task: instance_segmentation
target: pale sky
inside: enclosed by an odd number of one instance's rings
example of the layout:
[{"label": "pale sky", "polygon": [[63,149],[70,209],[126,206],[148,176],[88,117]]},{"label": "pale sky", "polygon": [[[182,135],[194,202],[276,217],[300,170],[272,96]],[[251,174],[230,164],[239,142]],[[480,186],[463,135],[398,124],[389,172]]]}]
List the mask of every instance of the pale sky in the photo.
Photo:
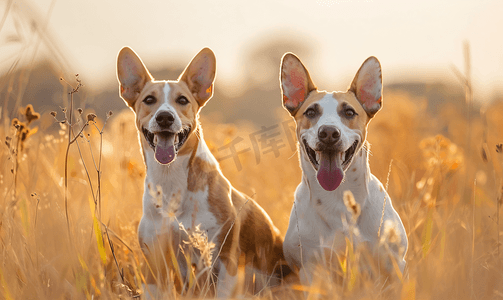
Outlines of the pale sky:
[{"label": "pale sky", "polygon": [[[260,42],[266,37],[271,39],[285,33],[314,49],[310,57],[302,58],[318,85],[328,89],[344,89],[349,82],[340,87],[341,78],[350,80],[365,58],[374,54],[381,62],[386,82],[407,78],[429,81],[435,78],[443,78],[452,81],[457,80],[450,69],[453,64],[464,71],[462,46],[464,41],[470,41],[475,95],[480,98],[490,96],[495,89],[503,91],[503,10],[503,0],[424,0],[420,1],[386,0],[361,1],[353,0],[256,0],[252,1],[218,0],[141,1],[129,0],[114,1],[94,0],[47,0],[27,1],[13,1],[18,11],[34,11],[45,18],[53,1],[48,29],[70,63],[71,68],[82,75],[88,86],[98,89],[116,87],[115,70],[116,56],[120,48],[127,45],[133,48],[152,69],[158,62],[175,61],[184,65],[204,46],[211,47],[217,56],[218,79],[222,84],[238,86],[246,83],[241,78],[244,73],[242,60],[248,48]],[[4,51],[0,47],[0,71],[12,63],[5,57],[14,46]],[[0,40],[13,30],[12,21],[8,19],[0,35]],[[4,13],[8,0],[0,0],[0,16]]]}]

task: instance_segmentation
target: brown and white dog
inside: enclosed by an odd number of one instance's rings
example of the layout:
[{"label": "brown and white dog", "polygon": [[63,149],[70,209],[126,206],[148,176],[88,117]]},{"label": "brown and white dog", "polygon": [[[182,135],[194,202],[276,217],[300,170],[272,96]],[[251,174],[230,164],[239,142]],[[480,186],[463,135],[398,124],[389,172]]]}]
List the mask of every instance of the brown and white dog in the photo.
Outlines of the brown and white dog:
[{"label": "brown and white dog", "polygon": [[[393,225],[400,239],[399,244],[389,248],[392,256],[403,273],[405,262],[404,258],[408,245],[406,232],[399,216],[392,205],[391,200],[380,181],[370,172],[366,142],[368,123],[382,107],[382,79],[380,62],[374,57],[370,57],[363,63],[346,92],[333,92],[319,91],[311,79],[309,73],[298,57],[291,53],[286,53],[282,59],[280,77],[284,107],[296,121],[296,133],[299,144],[300,162],[303,174],[301,184],[297,187],[284,244],[285,258],[291,267],[304,270],[299,274],[307,283],[312,280],[312,268],[322,256],[326,249],[331,249],[348,237],[350,229],[347,225],[354,215],[344,205],[343,196],[345,191],[351,191],[361,210],[359,217],[354,224],[359,233],[355,242],[368,244],[373,251],[377,250],[380,240],[378,233],[380,227],[382,237],[385,226],[380,226],[382,214],[384,223]],[[388,269],[392,268],[389,253],[382,252]],[[383,201],[386,202],[383,213]]]},{"label": "brown and white dog", "polygon": [[[151,268],[146,277],[146,296],[161,297],[162,291],[157,288],[161,285],[154,280],[166,280],[166,265],[173,267],[170,251],[174,253],[182,278],[187,278],[187,261],[180,249],[186,246],[189,231],[197,230],[192,226],[197,225],[200,232],[205,232],[210,242],[215,244],[211,265],[216,267],[212,272],[218,273],[217,295],[225,297],[231,295],[237,276],[238,257],[244,254],[247,264],[267,274],[272,274],[278,263],[283,259],[282,238],[268,215],[258,204],[235,189],[223,175],[216,160],[206,145],[198,119],[200,110],[212,96],[214,79],[216,74],[216,59],[210,48],[203,48],[193,59],[176,81],[158,81],[153,78],[141,60],[132,49],[125,47],[119,52],[117,62],[117,74],[120,85],[120,96],[136,114],[136,125],[146,168],[143,202],[143,214],[138,228],[139,242]],[[157,203],[148,188],[161,189],[162,203]],[[182,223],[185,230],[180,229]]]}]

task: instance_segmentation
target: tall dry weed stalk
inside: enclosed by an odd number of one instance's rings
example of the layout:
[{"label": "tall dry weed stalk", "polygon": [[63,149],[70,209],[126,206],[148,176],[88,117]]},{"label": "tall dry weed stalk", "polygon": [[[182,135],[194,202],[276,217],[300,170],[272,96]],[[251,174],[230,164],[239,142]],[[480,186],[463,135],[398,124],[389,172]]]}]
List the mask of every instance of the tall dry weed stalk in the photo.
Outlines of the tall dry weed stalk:
[{"label": "tall dry weed stalk", "polygon": [[[112,256],[122,282],[122,286],[128,291],[131,296],[138,297],[137,293],[131,290],[118,261],[114,245],[110,237],[108,226],[104,225],[102,221],[102,186],[102,165],[103,143],[103,135],[106,124],[108,120],[112,115],[112,111],[108,111],[101,130],[97,125],[97,115],[93,113],[88,113],[83,124],[82,119],[83,109],[79,108],[76,111],[80,119],[74,120],[74,94],[78,92],[83,86],[82,82],[79,78],[79,74],[75,74],[77,85],[71,89],[69,93],[70,97],[70,109],[60,108],[64,114],[64,120],[57,120],[57,114],[54,110],[51,114],[59,123],[68,127],[68,137],[65,155],[64,182],[64,194],[65,212],[67,224],[67,231],[69,236],[70,244],[75,245],[72,236],[71,225],[68,210],[68,165],[70,148],[75,142],[87,178],[94,206],[91,205],[94,233],[96,237],[97,248],[103,265],[107,263],[105,246],[104,241],[104,235],[106,236]],[[83,156],[82,150],[78,142],[80,138],[89,144],[89,150],[93,165],[97,175],[97,184],[96,191],[93,187],[90,173]],[[98,158],[96,161],[91,145],[91,142],[89,138],[90,134],[85,135],[85,129],[92,125],[100,135],[100,142]],[[74,128],[79,124],[82,125],[74,132]],[[127,248],[131,248],[121,240]],[[62,77],[61,80],[68,84]],[[76,248],[75,252],[80,252]]]},{"label": "tall dry weed stalk", "polygon": [[16,195],[18,184],[18,176],[20,159],[20,155],[22,154],[29,137],[36,133],[38,131],[38,127],[31,128],[30,124],[40,118],[40,114],[35,111],[31,103],[24,108],[20,109],[21,118],[25,119],[25,122],[21,121],[17,118],[13,118],[12,125],[15,131],[12,137],[7,135],[5,138],[5,145],[7,146],[9,153],[9,160],[11,160],[13,164],[11,171],[14,177],[13,193],[14,201],[11,205],[14,206],[17,202],[17,195]]},{"label": "tall dry weed stalk", "polygon": [[[379,225],[377,236],[380,237],[382,224],[383,224],[385,210],[386,204],[386,196],[385,194],[383,201],[383,205],[381,215],[381,219]],[[391,159],[388,169],[388,173],[386,183],[385,190],[387,193],[389,185],[389,180],[391,172],[393,161],[393,159]]]},{"label": "tall dry weed stalk", "polygon": [[[473,89],[471,75],[471,66],[470,45],[468,41],[465,41],[463,45],[464,70],[464,74],[460,71],[455,66],[451,66],[453,71],[462,85],[463,85],[465,97],[465,110],[467,120],[467,124],[466,139],[464,147],[468,158],[471,156],[472,146],[472,121],[473,99]],[[465,185],[472,180],[469,177],[469,172],[466,172],[464,185]]]},{"label": "tall dry weed stalk", "polygon": [[[72,235],[70,229],[70,223],[68,211],[68,159],[70,147],[77,139],[87,126],[89,125],[88,122],[84,123],[80,130],[78,132],[77,136],[73,136],[73,116],[74,112],[73,108],[74,100],[74,94],[78,92],[83,85],[77,73],[75,76],[76,78],[77,84],[74,88],[72,85],[72,89],[69,93],[70,97],[70,108],[67,116],[67,109],[63,108],[61,109],[65,116],[63,120],[57,120],[61,124],[67,125],[68,129],[68,139],[65,157],[64,180],[64,187],[65,185],[64,193],[65,215],[66,215],[68,235],[70,240],[72,239]],[[56,112],[51,113],[56,119]],[[62,77],[61,80],[65,80]]]}]

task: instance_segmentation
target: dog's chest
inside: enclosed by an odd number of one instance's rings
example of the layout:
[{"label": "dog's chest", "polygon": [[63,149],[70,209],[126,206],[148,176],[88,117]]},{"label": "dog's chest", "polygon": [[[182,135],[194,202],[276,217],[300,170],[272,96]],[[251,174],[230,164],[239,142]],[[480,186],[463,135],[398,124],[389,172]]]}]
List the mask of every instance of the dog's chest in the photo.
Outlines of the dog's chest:
[{"label": "dog's chest", "polygon": [[186,191],[185,195],[182,200],[182,203],[178,206],[178,210],[174,211],[175,216],[178,221],[177,224],[181,224],[190,231],[196,226],[205,231],[210,239],[216,235],[219,227],[217,219],[210,210],[208,200],[208,194],[209,188],[207,185],[202,191],[194,192]]},{"label": "dog's chest", "polygon": [[311,230],[306,230],[302,235],[306,238],[314,239],[318,242],[323,239],[323,243],[330,241],[339,233],[347,234],[348,225],[352,220],[353,216],[351,211],[346,205],[344,199],[345,192],[350,191],[354,202],[358,203],[360,211],[366,207],[368,196],[368,178],[371,174],[365,164],[365,157],[358,155],[346,171],[344,180],[336,190],[332,191],[327,191],[322,188],[316,180],[316,172],[310,166],[306,160],[302,160],[303,170],[306,176],[297,189],[295,197],[297,205],[299,221],[306,228],[316,228],[317,235],[314,238]]},{"label": "dog's chest", "polygon": [[309,199],[309,201],[299,201],[299,217],[308,223],[311,223],[310,227],[314,225],[318,229],[320,234],[328,238],[335,231],[343,230],[343,225],[342,218],[348,219],[350,215],[345,206],[341,195],[334,193],[330,195],[322,194],[317,194],[309,195],[308,192],[303,195],[299,193],[296,198],[299,199]]},{"label": "dog's chest", "polygon": [[[144,195],[144,212],[143,217],[151,222],[155,223],[155,227],[163,231],[167,230],[177,233],[183,225],[183,228],[190,232],[196,226],[205,231],[210,239],[216,235],[219,227],[217,219],[209,209],[208,198],[208,193],[209,187],[207,186],[202,190],[195,192],[188,191],[185,189],[167,185],[159,189],[162,190],[162,196],[156,199],[152,197],[152,190],[148,195]],[[154,192],[157,195],[157,186]]]},{"label": "dog's chest", "polygon": [[[153,203],[149,204],[150,208],[144,210],[144,214],[141,221],[139,229],[139,234],[140,240],[146,243],[149,249],[153,247],[157,247],[157,241],[165,241],[170,244],[175,253],[182,273],[185,273],[186,256],[190,255],[193,262],[197,264],[197,268],[203,267],[200,263],[205,263],[205,259],[209,257],[211,264],[216,257],[215,255],[204,255],[205,251],[213,252],[220,248],[220,243],[219,239],[220,227],[215,216],[210,211],[207,203],[208,189],[197,192],[174,193],[178,195],[169,199],[163,199],[163,205],[159,206]],[[203,260],[199,259],[204,256]]]},{"label": "dog's chest", "polygon": [[154,164],[148,168],[145,183],[145,190],[143,200],[143,206],[142,227],[138,233],[144,237],[150,237],[169,234],[173,237],[175,244],[183,241],[187,241],[187,232],[190,233],[194,231],[195,227],[199,225],[199,229],[207,235],[209,241],[213,240],[218,245],[216,236],[219,232],[220,226],[217,219],[210,209],[208,201],[209,186],[205,186],[201,189],[195,192],[187,190],[187,168],[188,158],[180,157],[173,164],[169,166],[169,172],[165,172]]}]

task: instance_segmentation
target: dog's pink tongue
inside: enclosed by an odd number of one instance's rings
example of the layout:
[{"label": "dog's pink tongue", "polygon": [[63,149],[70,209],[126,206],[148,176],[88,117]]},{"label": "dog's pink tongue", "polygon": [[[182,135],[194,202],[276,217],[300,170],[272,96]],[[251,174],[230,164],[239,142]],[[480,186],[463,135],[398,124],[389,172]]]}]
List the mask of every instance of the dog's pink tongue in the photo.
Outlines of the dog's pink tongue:
[{"label": "dog's pink tongue", "polygon": [[343,178],[343,172],[341,168],[337,165],[336,155],[332,155],[322,154],[320,158],[318,171],[317,174],[317,179],[320,184],[324,189],[328,191],[332,191],[336,189],[341,183]]},{"label": "dog's pink tongue", "polygon": [[161,135],[157,135],[157,143],[155,149],[155,157],[157,161],[161,164],[167,164],[174,160],[175,156],[175,153],[174,140],[171,136],[171,138]]}]

